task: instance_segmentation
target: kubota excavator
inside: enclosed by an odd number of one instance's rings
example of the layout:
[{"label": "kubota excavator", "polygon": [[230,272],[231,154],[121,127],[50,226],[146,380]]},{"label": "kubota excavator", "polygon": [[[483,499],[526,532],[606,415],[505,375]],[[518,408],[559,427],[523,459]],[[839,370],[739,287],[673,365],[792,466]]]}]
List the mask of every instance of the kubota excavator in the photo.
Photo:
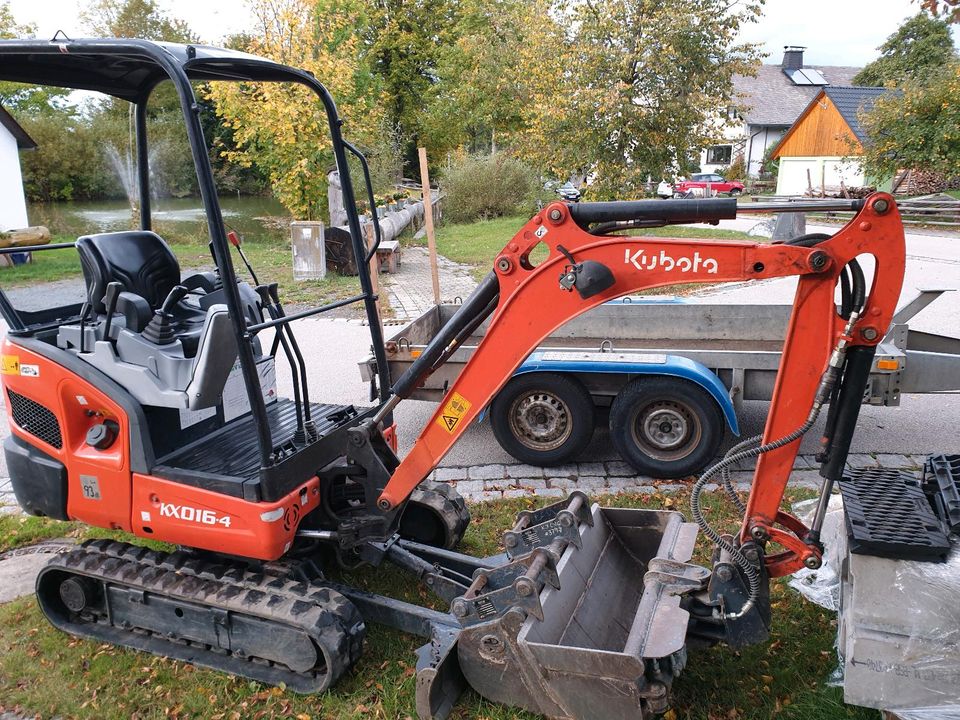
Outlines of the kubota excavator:
[{"label": "kubota excavator", "polygon": [[[47,619],[66,632],[171,657],[304,692],[325,691],[361,654],[366,622],[382,623],[428,638],[417,659],[417,709],[422,718],[446,718],[465,684],[492,700],[559,718],[638,718],[666,710],[672,681],[684,666],[688,639],[742,645],[765,640],[769,622],[768,579],[821,565],[820,527],[831,488],[841,475],[876,346],[889,325],[900,293],[905,259],[903,228],[894,200],[884,193],[816,206],[855,212],[854,218],[833,236],[809,235],[781,244],[685,240],[617,234],[630,229],[733,218],[739,210],[735,199],[552,203],[527,222],[495,258],[494,268],[405,376],[390,379],[368,266],[377,249],[364,243],[347,157],[353,155],[366,176],[366,195],[374,207],[365,158],[341,134],[341,122],[331,95],[313,75],[265,59],[216,48],[125,40],[59,40],[0,42],[0,79],[101,92],[134,104],[140,229],[87,235],[72,242],[15,251],[76,248],[87,292],[83,303],[23,311],[0,291],[0,310],[9,328],[2,347],[2,383],[12,433],[3,446],[17,499],[32,514],[87,523],[178,546],[176,552],[158,552],[130,543],[94,540],[53,558],[37,577],[37,599]],[[543,509],[522,513],[503,539],[505,554],[479,559],[453,551],[470,517],[454,489],[422,482],[533,348],[563,322],[608,300],[651,287],[684,283],[757,280],[796,275],[799,283],[764,435],[741,442],[694,484],[690,523],[680,512],[598,507],[581,492]],[[241,281],[234,268],[192,86],[193,82],[296,82],[315,92],[326,114],[359,274],[360,294],[317,308],[286,315],[275,285]],[[171,81],[179,97],[206,215],[216,271],[183,275],[168,244],[152,231],[147,100],[161,81]],[[377,365],[370,406],[322,404],[309,398],[307,362],[293,332],[294,321],[351,303],[364,305]],[[407,456],[398,459],[392,410],[487,317],[490,329]],[[828,407],[821,452],[823,485],[818,512],[810,528],[780,508],[800,439]],[[348,567],[393,564],[411,573],[450,608],[446,613],[340,585],[323,572],[330,562]],[[756,471],[738,534],[722,535],[704,518],[699,498],[710,479],[720,480],[737,503],[728,472],[735,462],[756,457]],[[273,381],[275,358],[291,366],[294,398],[277,398]],[[712,568],[689,564],[699,528],[715,546]],[[876,259],[870,289],[857,259],[862,254]],[[534,267],[530,251],[542,243],[550,252]]]}]

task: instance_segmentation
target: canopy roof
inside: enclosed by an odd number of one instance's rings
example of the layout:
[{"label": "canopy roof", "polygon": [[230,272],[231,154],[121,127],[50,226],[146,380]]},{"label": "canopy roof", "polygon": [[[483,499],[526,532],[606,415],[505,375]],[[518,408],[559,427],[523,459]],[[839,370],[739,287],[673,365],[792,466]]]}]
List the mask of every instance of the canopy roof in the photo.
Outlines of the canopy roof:
[{"label": "canopy roof", "polygon": [[249,81],[305,81],[308,77],[303,71],[246,53],[208,46],[179,44],[131,39],[56,39],[50,40],[0,40],[0,80],[28,83],[99,92],[134,102],[146,97],[158,83],[169,78],[168,68],[179,65],[191,80],[208,81],[218,80]]}]

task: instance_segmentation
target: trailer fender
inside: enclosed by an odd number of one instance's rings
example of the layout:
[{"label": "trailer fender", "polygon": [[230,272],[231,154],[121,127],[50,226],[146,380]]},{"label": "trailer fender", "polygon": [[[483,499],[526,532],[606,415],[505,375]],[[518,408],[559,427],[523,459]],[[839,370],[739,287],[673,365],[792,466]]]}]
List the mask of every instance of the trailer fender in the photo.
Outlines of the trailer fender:
[{"label": "trailer fender", "polygon": [[709,393],[718,404],[733,435],[740,436],[738,420],[728,390],[716,374],[702,364],[682,356],[650,353],[605,351],[590,352],[534,351],[516,371],[513,376],[536,372],[573,373],[600,373],[638,375],[661,375],[681,378],[696,383]]}]

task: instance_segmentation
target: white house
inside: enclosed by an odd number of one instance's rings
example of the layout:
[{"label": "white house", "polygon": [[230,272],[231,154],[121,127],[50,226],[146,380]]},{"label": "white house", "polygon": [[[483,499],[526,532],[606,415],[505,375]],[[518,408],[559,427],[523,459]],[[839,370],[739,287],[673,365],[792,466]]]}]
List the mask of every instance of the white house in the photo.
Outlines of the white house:
[{"label": "white house", "polygon": [[0,106],[0,231],[28,227],[25,197],[20,166],[19,150],[36,148],[36,144],[26,132],[6,110]]},{"label": "white house", "polygon": [[808,66],[804,64],[804,47],[786,46],[781,64],[759,64],[756,76],[734,76],[733,81],[735,92],[734,105],[727,110],[727,116],[731,121],[723,132],[724,142],[706,148],[702,151],[700,161],[702,172],[715,172],[727,166],[739,155],[743,154],[749,176],[755,177],[759,175],[765,153],[780,140],[823,87],[828,85],[851,86],[853,78],[862,68],[837,66]]}]

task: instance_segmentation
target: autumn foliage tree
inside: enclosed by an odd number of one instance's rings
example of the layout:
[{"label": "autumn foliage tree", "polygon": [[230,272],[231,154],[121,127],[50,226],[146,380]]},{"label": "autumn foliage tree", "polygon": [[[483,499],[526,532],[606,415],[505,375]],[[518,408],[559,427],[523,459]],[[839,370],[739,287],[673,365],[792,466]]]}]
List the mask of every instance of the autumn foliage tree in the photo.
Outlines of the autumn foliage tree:
[{"label": "autumn foliage tree", "polygon": [[[245,165],[255,164],[268,175],[275,195],[298,219],[320,219],[326,211],[326,174],[333,163],[326,115],[318,97],[304,86],[290,83],[223,83],[211,83],[209,94],[223,122],[232,130],[236,150],[224,150],[232,161]],[[377,90],[378,84],[364,58],[360,32],[366,23],[365,8],[361,0],[321,0],[315,4],[304,0],[255,0],[252,7],[259,26],[249,37],[248,51],[307,70],[323,81],[333,95],[346,122],[344,132],[360,144],[372,143],[389,134]]]}]

